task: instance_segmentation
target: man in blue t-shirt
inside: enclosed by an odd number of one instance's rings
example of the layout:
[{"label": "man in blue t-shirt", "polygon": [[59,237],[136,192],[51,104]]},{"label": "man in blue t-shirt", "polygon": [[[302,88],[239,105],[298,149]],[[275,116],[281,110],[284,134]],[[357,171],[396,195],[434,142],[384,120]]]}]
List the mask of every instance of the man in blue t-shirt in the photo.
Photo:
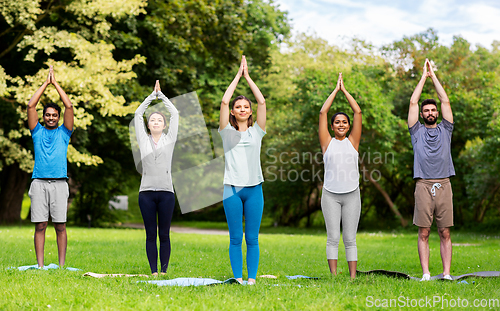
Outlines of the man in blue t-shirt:
[{"label": "man in blue t-shirt", "polygon": [[[57,82],[55,78],[52,65],[50,66],[48,78],[30,99],[27,110],[28,118],[28,125],[33,139],[35,155],[35,163],[32,175],[32,182],[29,192],[31,200],[31,220],[35,225],[34,241],[38,267],[42,268],[44,264],[44,255],[45,233],[48,222],[49,213],[55,228],[57,239],[59,262],[59,266],[64,266],[67,244],[66,221],[69,190],[67,182],[67,151],[70,137],[73,130],[74,116],[72,103],[67,95]],[[53,103],[46,104],[43,109],[43,119],[45,127],[38,122],[38,114],[36,106],[41,96],[49,84],[54,85],[62,100],[65,108],[63,125],[58,126],[61,110],[59,106]]]},{"label": "man in blue t-shirt", "polygon": [[[453,205],[451,184],[448,178],[455,175],[451,154],[451,140],[454,123],[450,102],[444,89],[438,80],[428,59],[426,59],[422,77],[412,95],[409,108],[408,123],[414,154],[414,177],[416,181],[415,194],[415,206],[413,224],[419,227],[418,236],[418,247],[419,257],[423,273],[422,281],[430,280],[429,261],[429,247],[428,240],[433,219],[435,215],[439,236],[444,279],[452,280],[450,273],[452,254],[452,246],[449,228],[453,226]],[[439,114],[435,100],[427,99],[422,102],[420,114],[424,121],[424,125],[419,122],[419,109],[418,102],[427,77],[431,78],[441,103],[442,122],[436,123]]]}]

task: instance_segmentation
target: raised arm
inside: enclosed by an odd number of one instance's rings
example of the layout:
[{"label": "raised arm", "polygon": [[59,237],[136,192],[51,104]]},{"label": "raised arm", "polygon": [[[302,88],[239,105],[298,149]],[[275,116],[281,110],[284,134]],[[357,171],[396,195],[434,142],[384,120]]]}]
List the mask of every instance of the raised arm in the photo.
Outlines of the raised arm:
[{"label": "raised arm", "polygon": [[354,148],[358,151],[359,146],[361,138],[362,130],[362,114],[361,110],[359,106],[353,97],[349,94],[344,85],[343,80],[340,80],[341,84],[340,88],[346,97],[350,105],[354,115],[353,119],[353,123],[351,132],[348,138]]},{"label": "raised arm", "polygon": [[453,123],[453,116],[451,107],[449,99],[444,89],[437,78],[431,65],[429,61],[427,63],[429,67],[429,75],[431,78],[441,103],[441,109],[442,117],[451,123]]},{"label": "raised arm", "polygon": [[50,72],[50,68],[49,70],[49,74],[47,79],[42,85],[35,93],[30,100],[27,107],[28,125],[30,130],[33,130],[36,126],[39,121],[38,118],[38,114],[36,110],[36,106],[38,103],[41,96],[45,90],[48,84],[49,86],[51,78]]},{"label": "raised arm", "polygon": [[73,131],[74,117],[73,105],[72,104],[68,96],[56,81],[52,66],[51,65],[49,70],[50,80],[53,85],[54,85],[65,107],[64,116],[64,125],[68,130]]},{"label": "raised arm", "polygon": [[161,91],[159,80],[157,80],[155,88],[156,92],[158,98],[161,99],[170,114],[170,119],[168,132],[167,136],[169,141],[174,143],[177,139],[179,120],[179,113],[175,106],[173,104]]},{"label": "raised arm", "polygon": [[136,137],[140,146],[140,143],[146,140],[148,135],[146,129],[144,122],[143,116],[146,110],[152,101],[156,98],[157,94],[157,90],[155,85],[154,91],[141,103],[141,105],[135,110],[134,122]]},{"label": "raised arm", "polygon": [[266,104],[265,99],[263,95],[260,90],[254,82],[249,75],[247,62],[245,56],[242,57],[243,65],[243,75],[249,85],[251,90],[253,94],[256,99],[258,105],[257,112],[257,122],[260,128],[265,132],[266,120]]},{"label": "raised arm", "polygon": [[417,121],[418,123],[419,113],[419,109],[418,104],[424,85],[426,80],[429,75],[427,69],[428,63],[428,59],[426,59],[424,64],[422,77],[421,78],[414,91],[411,97],[410,102],[408,117],[408,127],[412,127]]},{"label": "raised arm", "polygon": [[328,112],[331,106],[336,95],[340,89],[342,77],[340,72],[336,87],[326,100],[320,111],[319,122],[319,136],[320,144],[323,154],[325,153],[332,138],[329,132],[328,128],[329,124],[328,119]]},{"label": "raised arm", "polygon": [[243,73],[243,67],[244,55],[243,57],[238,72],[224,94],[221,103],[220,114],[219,129],[221,130],[225,128],[229,122],[229,104],[232,97],[240,79]]}]

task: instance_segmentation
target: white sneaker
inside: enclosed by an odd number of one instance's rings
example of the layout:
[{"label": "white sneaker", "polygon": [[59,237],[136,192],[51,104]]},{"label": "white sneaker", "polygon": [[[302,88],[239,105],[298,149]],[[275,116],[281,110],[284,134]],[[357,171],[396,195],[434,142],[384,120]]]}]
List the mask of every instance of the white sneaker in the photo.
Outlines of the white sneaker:
[{"label": "white sneaker", "polygon": [[443,279],[448,280],[453,280],[453,278],[449,275],[444,275]]},{"label": "white sneaker", "polygon": [[419,281],[429,281],[431,276],[429,275],[431,274],[423,274],[423,276],[421,280]]}]

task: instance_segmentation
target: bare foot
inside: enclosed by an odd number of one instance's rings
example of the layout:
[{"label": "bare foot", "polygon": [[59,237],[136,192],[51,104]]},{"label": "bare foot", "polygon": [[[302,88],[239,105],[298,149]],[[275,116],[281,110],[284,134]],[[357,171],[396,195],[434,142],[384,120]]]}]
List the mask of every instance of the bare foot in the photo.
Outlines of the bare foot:
[{"label": "bare foot", "polygon": [[151,276],[157,277],[158,275],[158,273],[156,272],[151,274],[153,275]]},{"label": "bare foot", "polygon": [[255,285],[256,284],[256,280],[252,278],[249,278],[248,281],[248,283],[246,284],[251,285]]}]

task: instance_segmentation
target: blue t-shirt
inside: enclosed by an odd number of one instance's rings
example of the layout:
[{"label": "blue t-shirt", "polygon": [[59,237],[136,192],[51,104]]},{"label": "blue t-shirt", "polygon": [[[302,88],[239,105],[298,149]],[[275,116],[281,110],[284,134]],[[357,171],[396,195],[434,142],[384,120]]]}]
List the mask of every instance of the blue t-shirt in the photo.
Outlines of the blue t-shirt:
[{"label": "blue t-shirt", "polygon": [[39,178],[67,178],[67,151],[69,142],[72,132],[65,127],[64,124],[55,129],[50,130],[37,123],[36,127],[31,132],[34,145],[35,157],[35,162],[32,175],[32,179]]},{"label": "blue t-shirt", "polygon": [[451,155],[451,141],[453,129],[453,124],[443,118],[442,122],[438,124],[435,128],[427,128],[418,121],[409,129],[414,153],[414,178],[431,179],[447,178],[455,175],[455,172]]}]

